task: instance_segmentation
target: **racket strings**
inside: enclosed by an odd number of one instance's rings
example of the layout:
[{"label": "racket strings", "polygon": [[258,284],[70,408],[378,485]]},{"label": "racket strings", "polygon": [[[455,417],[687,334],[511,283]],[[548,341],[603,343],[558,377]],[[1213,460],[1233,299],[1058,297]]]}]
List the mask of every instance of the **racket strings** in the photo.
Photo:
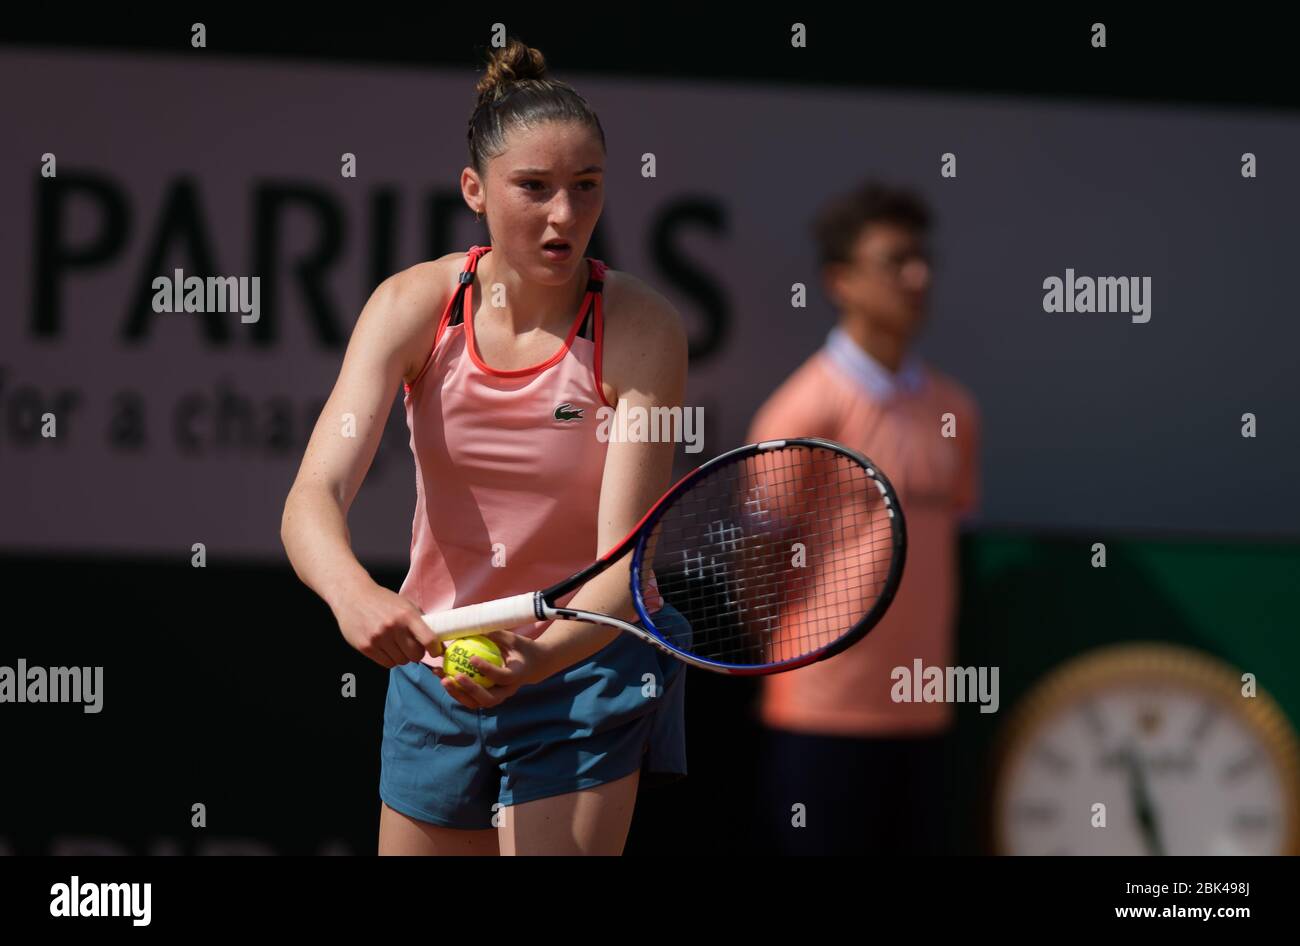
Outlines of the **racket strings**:
[{"label": "racket strings", "polygon": [[878,602],[892,568],[897,536],[895,522],[881,488],[868,470],[837,451],[805,445],[790,445],[751,455],[718,469],[680,495],[663,513],[646,543],[640,579],[648,597],[654,588],[685,617],[691,629],[689,641],[671,640],[676,647],[705,659],[740,666],[757,666],[797,659],[828,646],[854,628]]}]

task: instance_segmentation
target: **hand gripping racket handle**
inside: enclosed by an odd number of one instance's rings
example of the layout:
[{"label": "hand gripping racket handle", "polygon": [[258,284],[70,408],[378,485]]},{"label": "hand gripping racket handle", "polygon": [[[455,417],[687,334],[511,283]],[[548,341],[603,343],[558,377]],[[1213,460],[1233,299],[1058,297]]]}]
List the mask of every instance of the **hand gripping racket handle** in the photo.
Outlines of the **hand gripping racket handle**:
[{"label": "hand gripping racket handle", "polygon": [[424,623],[443,641],[471,636],[497,630],[506,630],[516,626],[538,620],[536,608],[536,591],[523,594],[423,615]]}]

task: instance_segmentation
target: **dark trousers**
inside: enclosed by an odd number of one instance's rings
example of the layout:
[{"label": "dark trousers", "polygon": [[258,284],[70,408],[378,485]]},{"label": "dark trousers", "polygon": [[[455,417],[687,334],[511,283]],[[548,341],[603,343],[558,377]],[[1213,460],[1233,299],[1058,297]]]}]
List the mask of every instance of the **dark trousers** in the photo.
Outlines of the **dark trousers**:
[{"label": "dark trousers", "polygon": [[889,738],[864,738],[804,734],[764,727],[762,736],[757,821],[768,853],[786,855],[929,855],[951,853],[949,814],[952,806],[947,735]]}]

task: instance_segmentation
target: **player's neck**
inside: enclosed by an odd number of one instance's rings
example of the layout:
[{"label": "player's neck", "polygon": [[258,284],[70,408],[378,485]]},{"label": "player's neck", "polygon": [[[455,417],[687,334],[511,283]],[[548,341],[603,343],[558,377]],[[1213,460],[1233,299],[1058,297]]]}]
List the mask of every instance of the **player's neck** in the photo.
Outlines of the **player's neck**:
[{"label": "player's neck", "polygon": [[[482,295],[478,303],[492,312],[492,318],[519,336],[540,329],[563,334],[575,318],[584,295],[588,276],[586,260],[582,260],[573,278],[560,285],[547,285],[525,280],[509,266],[491,262],[498,255],[495,251],[484,255],[477,267],[476,292]],[[502,306],[493,305],[497,284],[502,287]]]},{"label": "player's neck", "polygon": [[896,374],[900,369],[908,350],[910,340],[903,336],[885,332],[863,319],[841,319],[838,326],[865,352],[890,372]]}]

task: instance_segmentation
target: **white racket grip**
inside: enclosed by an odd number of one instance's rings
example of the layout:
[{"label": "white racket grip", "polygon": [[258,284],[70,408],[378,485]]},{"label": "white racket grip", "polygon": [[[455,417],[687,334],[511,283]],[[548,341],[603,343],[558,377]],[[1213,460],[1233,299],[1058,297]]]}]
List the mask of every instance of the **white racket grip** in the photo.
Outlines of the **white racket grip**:
[{"label": "white racket grip", "polygon": [[529,592],[524,594],[422,615],[424,622],[443,641],[470,636],[496,630],[504,630],[537,620],[534,603],[536,592]]}]

